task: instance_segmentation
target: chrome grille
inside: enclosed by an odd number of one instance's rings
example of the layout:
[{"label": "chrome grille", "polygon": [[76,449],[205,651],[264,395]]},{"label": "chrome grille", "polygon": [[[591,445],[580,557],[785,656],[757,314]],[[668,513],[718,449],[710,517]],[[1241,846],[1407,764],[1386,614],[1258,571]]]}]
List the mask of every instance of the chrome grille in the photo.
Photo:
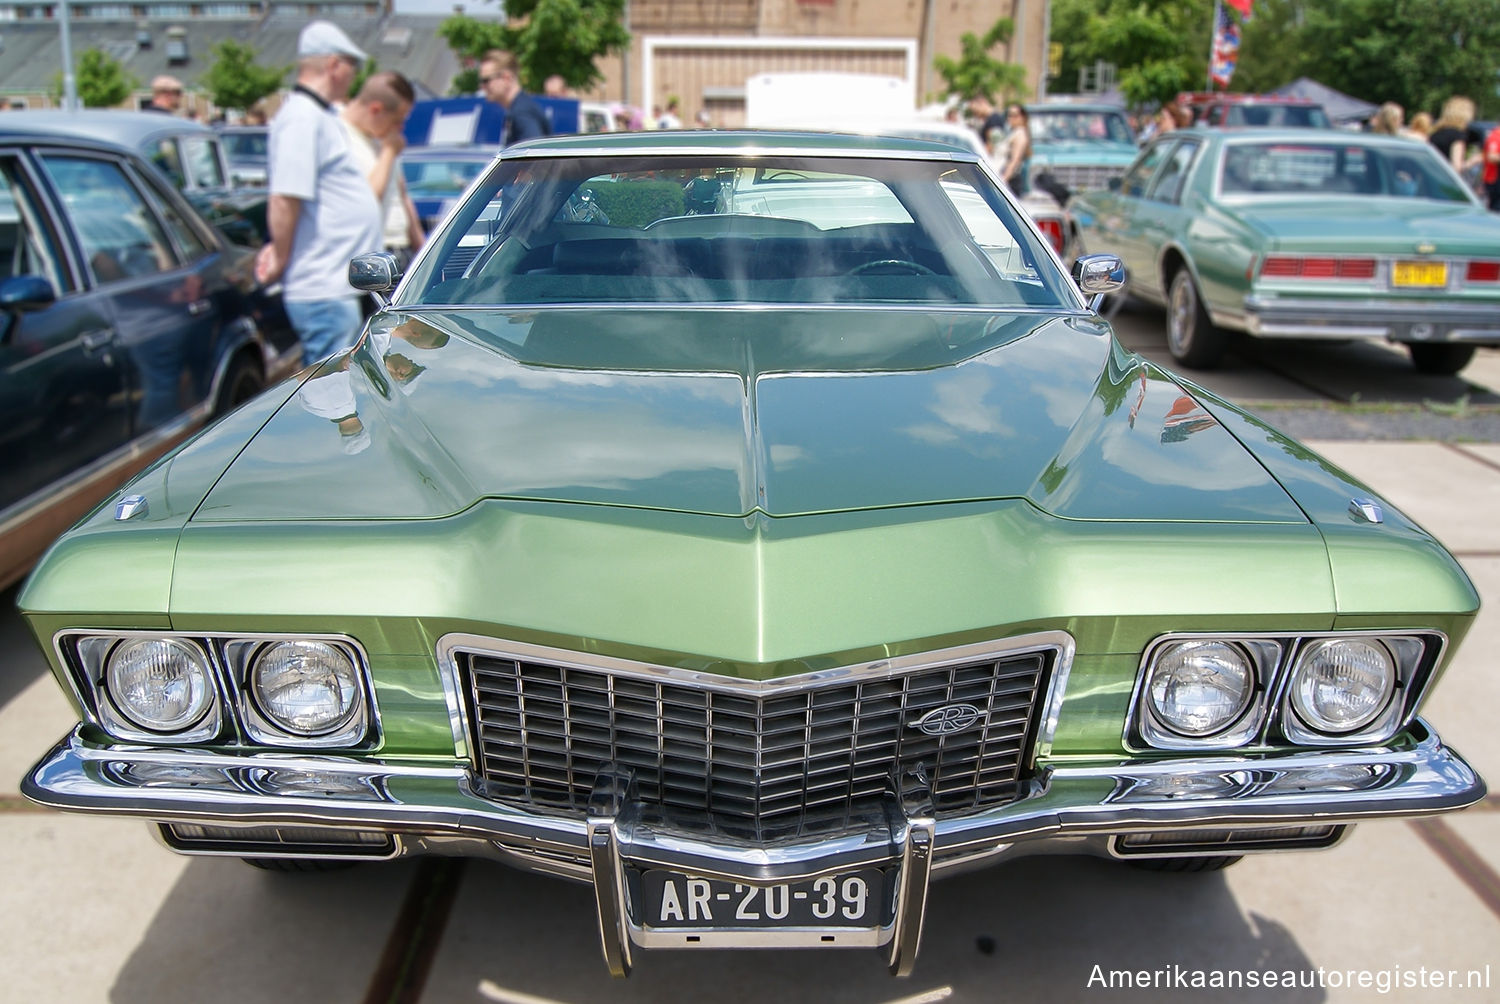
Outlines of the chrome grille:
[{"label": "chrome grille", "polygon": [[1044,169],[1059,182],[1074,193],[1108,187],[1109,179],[1123,176],[1125,168],[1121,166],[1099,165],[1051,165]]},{"label": "chrome grille", "polygon": [[[1050,649],[877,676],[824,678],[808,685],[760,685],[682,680],[678,675],[618,672],[474,652],[455,652],[471,693],[473,737],[486,796],[564,812],[583,813],[597,773],[611,761],[634,772],[639,797],[668,809],[707,813],[720,821],[742,823],[759,840],[796,831],[815,816],[823,820],[887,792],[892,776],[920,767],[926,771],[939,815],[960,813],[1016,799],[1027,754],[1034,739],[1037,706],[1054,652]],[[977,724],[947,735],[928,735],[913,725],[929,711],[965,703],[983,712]]]}]

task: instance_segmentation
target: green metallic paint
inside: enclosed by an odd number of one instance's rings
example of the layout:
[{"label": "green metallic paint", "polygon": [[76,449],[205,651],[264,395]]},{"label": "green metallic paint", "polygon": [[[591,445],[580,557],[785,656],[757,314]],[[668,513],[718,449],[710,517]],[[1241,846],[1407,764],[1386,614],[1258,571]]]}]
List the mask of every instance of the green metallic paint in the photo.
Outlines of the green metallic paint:
[{"label": "green metallic paint", "polygon": [[[455,514],[483,498],[539,499],[733,516],[760,511],[779,516],[1025,497],[1052,514],[1072,519],[1301,523],[1303,516],[1271,478],[1165,372],[1112,351],[1108,328],[1092,320],[1025,314],[883,310],[715,309],[709,325],[697,310],[565,309],[385,314],[355,353],[347,370],[322,376],[351,386],[369,447],[351,453],[335,422],[293,401],[281,409],[211,491],[194,522],[431,518]],[[402,385],[392,379],[375,345],[420,362],[420,377]]]},{"label": "green metallic paint", "polygon": [[671,130],[657,132],[597,133],[557,136],[528,142],[525,146],[507,152],[506,156],[537,155],[579,156],[587,152],[627,155],[682,151],[710,152],[749,149],[807,150],[858,153],[878,152],[919,154],[928,159],[950,159],[958,152],[951,145],[906,138],[816,132],[726,131],[689,132]]}]

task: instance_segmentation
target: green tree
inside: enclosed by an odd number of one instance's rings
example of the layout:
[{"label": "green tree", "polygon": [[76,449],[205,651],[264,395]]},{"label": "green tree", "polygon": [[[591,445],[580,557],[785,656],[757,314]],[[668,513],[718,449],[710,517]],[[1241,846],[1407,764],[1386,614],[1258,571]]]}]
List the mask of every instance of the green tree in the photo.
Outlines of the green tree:
[{"label": "green tree", "polygon": [[965,101],[982,95],[1003,103],[1030,94],[1024,82],[1025,71],[1023,66],[995,59],[988,53],[998,45],[1009,45],[1014,35],[1014,24],[1011,18],[1000,18],[981,38],[970,32],[963,33],[960,40],[960,57],[956,59],[940,54],[935,57],[933,65],[945,82],[945,96],[957,96]]},{"label": "green tree", "polygon": [[228,38],[210,49],[215,61],[201,79],[212,102],[219,107],[240,110],[250,109],[257,101],[277,92],[292,66],[262,67],[255,62],[255,49],[249,45]]},{"label": "green tree", "polygon": [[1180,91],[1203,87],[1206,77],[1213,7],[1212,0],[1054,0],[1051,39],[1064,44],[1064,56],[1053,91],[1064,92],[1076,90],[1079,69],[1103,61],[1117,67],[1117,86],[1132,105],[1154,104],[1170,100]]},{"label": "green tree", "polygon": [[[79,54],[75,69],[75,84],[79,101],[86,107],[114,107],[124,102],[139,85],[138,79],[126,73],[121,63],[97,48],[88,48]],[[63,94],[62,73],[54,76],[53,90],[56,97],[61,98]]]},{"label": "green tree", "polygon": [[1297,44],[1319,54],[1315,71],[1310,74],[1325,84],[1370,102],[1393,100],[1405,106],[1409,116],[1420,109],[1436,113],[1448,97],[1462,93],[1475,101],[1483,118],[1500,112],[1500,98],[1496,94],[1496,54],[1500,52],[1500,0],[1324,0],[1302,3],[1303,22]]},{"label": "green tree", "polygon": [[[437,32],[463,60],[478,60],[486,50],[497,48],[512,51],[518,60],[522,87],[538,93],[547,77],[559,74],[570,88],[590,88],[602,78],[594,62],[598,56],[622,50],[631,38],[623,23],[625,0],[506,0],[504,22],[484,21],[459,15],[444,20]],[[460,74],[467,89],[468,77]],[[477,73],[472,80],[477,87]]]}]

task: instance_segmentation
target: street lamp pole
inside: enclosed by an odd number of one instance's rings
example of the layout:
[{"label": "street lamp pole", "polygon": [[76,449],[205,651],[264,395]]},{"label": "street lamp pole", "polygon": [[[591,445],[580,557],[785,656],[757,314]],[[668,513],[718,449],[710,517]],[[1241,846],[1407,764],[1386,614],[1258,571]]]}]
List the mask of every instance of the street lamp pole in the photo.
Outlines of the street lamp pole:
[{"label": "street lamp pole", "polygon": [[63,82],[63,109],[69,111],[78,109],[77,89],[71,50],[70,25],[70,0],[57,0],[58,13],[59,17]]}]

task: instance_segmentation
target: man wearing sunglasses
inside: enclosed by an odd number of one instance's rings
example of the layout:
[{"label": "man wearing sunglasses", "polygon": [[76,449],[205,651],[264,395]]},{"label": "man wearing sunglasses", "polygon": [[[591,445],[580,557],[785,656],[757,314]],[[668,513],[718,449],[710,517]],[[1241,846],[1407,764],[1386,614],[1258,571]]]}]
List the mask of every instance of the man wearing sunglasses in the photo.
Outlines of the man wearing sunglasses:
[{"label": "man wearing sunglasses", "polygon": [[506,146],[529,139],[551,135],[552,130],[541,107],[532,95],[524,91],[520,83],[518,64],[513,54],[502,50],[491,50],[484,55],[479,66],[481,91],[487,99],[501,105],[506,113],[502,136],[502,145]]},{"label": "man wearing sunglasses", "polygon": [[382,214],[369,182],[352,154],[335,105],[346,101],[355,75],[367,57],[339,27],[325,20],[308,23],[299,36],[296,86],[270,124],[268,158],[268,223],[272,241],[261,250],[256,262],[256,277],[267,285],[281,279],[286,312],[303,343],[305,361],[317,361],[352,344],[361,324],[360,293],[347,283],[347,269],[351,257],[382,249]]}]

